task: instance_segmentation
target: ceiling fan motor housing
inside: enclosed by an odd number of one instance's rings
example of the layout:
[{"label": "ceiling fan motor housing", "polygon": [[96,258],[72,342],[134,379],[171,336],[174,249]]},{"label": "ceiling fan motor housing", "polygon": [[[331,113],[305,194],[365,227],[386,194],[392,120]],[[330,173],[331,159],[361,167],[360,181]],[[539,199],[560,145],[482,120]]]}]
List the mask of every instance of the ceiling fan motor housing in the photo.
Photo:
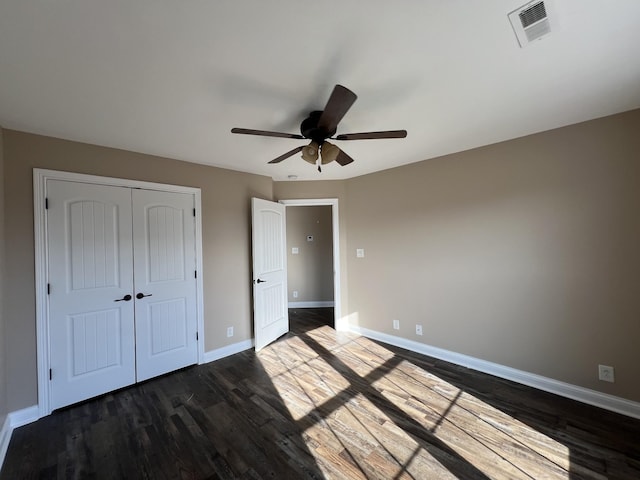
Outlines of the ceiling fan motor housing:
[{"label": "ceiling fan motor housing", "polygon": [[336,129],[330,132],[325,131],[318,127],[318,122],[323,111],[312,111],[309,115],[301,124],[300,130],[303,136],[316,142],[320,145],[328,138],[335,134]]}]

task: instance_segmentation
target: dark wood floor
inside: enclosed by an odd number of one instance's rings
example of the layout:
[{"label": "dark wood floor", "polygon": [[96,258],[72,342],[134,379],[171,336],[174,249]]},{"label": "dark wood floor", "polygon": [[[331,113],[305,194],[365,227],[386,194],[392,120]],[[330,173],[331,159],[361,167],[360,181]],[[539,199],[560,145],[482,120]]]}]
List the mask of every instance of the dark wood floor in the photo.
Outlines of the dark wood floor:
[{"label": "dark wood floor", "polygon": [[346,478],[479,479],[640,479],[640,421],[634,420],[350,334],[337,333],[326,325],[330,309],[291,310],[292,332],[257,354],[251,350],[205,365],[193,367],[59,411],[14,431],[0,480],[36,478],[191,479],[243,478],[250,479]]}]

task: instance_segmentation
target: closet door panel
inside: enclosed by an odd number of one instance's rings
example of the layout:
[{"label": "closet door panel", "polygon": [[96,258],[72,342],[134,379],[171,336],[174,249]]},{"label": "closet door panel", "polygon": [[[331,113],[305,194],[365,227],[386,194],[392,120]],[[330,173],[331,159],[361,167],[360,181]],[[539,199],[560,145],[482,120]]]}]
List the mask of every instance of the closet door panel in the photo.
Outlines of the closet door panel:
[{"label": "closet door panel", "polygon": [[47,180],[47,211],[49,294],[49,332],[51,379],[50,399],[52,408],[58,408],[135,383],[135,353],[131,205],[131,191],[127,188]]},{"label": "closet door panel", "polygon": [[133,190],[133,201],[134,264],[136,297],[135,310],[136,318],[137,376],[140,381],[196,363],[197,355],[196,278],[194,199],[192,195],[186,194],[145,190]]}]

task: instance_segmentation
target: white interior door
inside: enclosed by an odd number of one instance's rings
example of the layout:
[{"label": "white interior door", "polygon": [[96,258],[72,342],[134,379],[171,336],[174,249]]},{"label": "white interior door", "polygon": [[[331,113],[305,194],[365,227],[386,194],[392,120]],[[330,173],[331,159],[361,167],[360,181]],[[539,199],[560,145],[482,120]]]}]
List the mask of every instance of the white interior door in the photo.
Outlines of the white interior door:
[{"label": "white interior door", "polygon": [[49,299],[48,323],[50,368],[50,407],[54,409],[84,400],[197,362],[197,302],[194,198],[192,194],[166,192],[47,179],[47,216]]},{"label": "white interior door", "polygon": [[49,246],[49,288],[50,396],[51,408],[57,408],[132,384],[136,380],[135,365],[131,202],[130,189],[126,188],[47,180],[48,211],[47,226]]},{"label": "white interior door", "polygon": [[133,227],[134,251],[136,348],[137,379],[140,381],[197,363],[196,267],[194,195],[146,190],[133,190]]},{"label": "white interior door", "polygon": [[252,198],[252,237],[253,271],[254,323],[255,349],[258,351],[273,341],[289,331],[289,322],[287,304],[286,235],[285,205],[260,199]]}]

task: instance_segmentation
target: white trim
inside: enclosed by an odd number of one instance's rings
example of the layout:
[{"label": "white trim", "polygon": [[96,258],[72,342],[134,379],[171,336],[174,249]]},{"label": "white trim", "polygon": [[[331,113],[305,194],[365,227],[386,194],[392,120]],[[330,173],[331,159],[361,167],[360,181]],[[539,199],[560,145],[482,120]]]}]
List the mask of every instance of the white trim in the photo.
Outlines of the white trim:
[{"label": "white trim", "polygon": [[34,169],[33,175],[34,213],[34,239],[35,273],[36,317],[38,404],[40,418],[50,413],[48,370],[49,360],[48,300],[46,290],[48,275],[46,251],[47,237],[45,210],[45,199],[46,171]]},{"label": "white trim", "polygon": [[306,301],[302,302],[288,302],[288,308],[315,308],[334,307],[335,302],[331,301]]},{"label": "white trim", "polygon": [[337,198],[323,198],[319,199],[286,199],[278,201],[286,206],[332,206],[332,223],[333,245],[333,260],[334,282],[334,326],[338,331],[341,315],[341,284],[340,279],[341,275],[340,264],[340,246],[339,223],[339,207]]},{"label": "white trim", "polygon": [[194,198],[196,213],[195,221],[196,259],[196,312],[198,320],[198,363],[202,363],[205,355],[204,316],[204,286],[203,281],[204,277],[203,268],[202,222],[202,214],[201,191],[199,187],[194,194]]},{"label": "white trim", "polygon": [[0,469],[1,469],[7,452],[9,443],[11,438],[12,430],[10,426],[10,419],[9,415],[7,415],[0,431]]},{"label": "white trim", "polygon": [[200,363],[207,363],[221,359],[244,351],[253,348],[254,344],[253,339],[249,339],[219,348],[205,353],[203,359]]},{"label": "white trim", "polygon": [[38,420],[39,416],[38,414],[39,410],[37,405],[33,405],[33,406],[12,412],[8,413],[9,423],[12,430],[33,422]]},{"label": "white trim", "polygon": [[618,397],[535,374],[527,372],[425,344],[358,326],[349,325],[349,331],[376,340],[408,350],[439,359],[478,371],[529,386],[564,397],[631,417],[640,419],[640,403]]},{"label": "white trim", "polygon": [[14,429],[35,421],[39,419],[39,409],[37,405],[34,405],[8,414],[0,431],[0,470],[3,464],[12,435]]},{"label": "white trim", "polygon": [[198,363],[203,363],[204,353],[204,322],[203,279],[201,189],[199,188],[109,177],[105,177],[53,170],[33,168],[35,264],[36,322],[37,333],[38,418],[51,414],[48,371],[49,365],[48,299],[46,293],[48,275],[47,260],[46,218],[45,213],[46,183],[49,179],[134,188],[137,188],[194,195],[194,206],[196,210],[196,267],[198,274],[196,282],[196,308],[198,319],[198,332],[200,332],[198,346]]}]

